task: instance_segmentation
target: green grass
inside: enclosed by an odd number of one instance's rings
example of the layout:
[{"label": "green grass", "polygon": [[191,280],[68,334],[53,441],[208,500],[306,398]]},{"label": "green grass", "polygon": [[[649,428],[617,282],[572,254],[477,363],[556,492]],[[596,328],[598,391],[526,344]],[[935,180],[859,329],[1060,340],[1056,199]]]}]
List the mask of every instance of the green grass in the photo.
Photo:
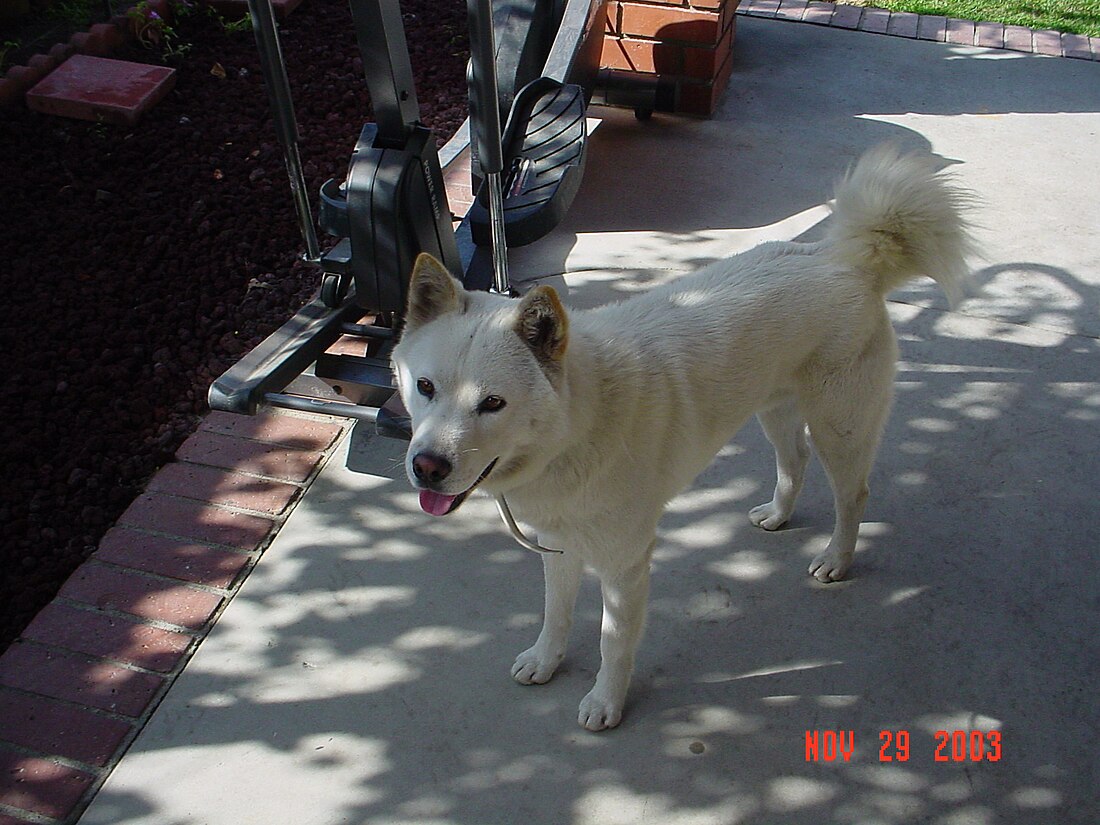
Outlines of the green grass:
[{"label": "green grass", "polygon": [[1100,36],[1100,0],[839,0],[854,5],[879,7],[893,10],[981,21],[997,22],[1037,29],[1048,29],[1085,35]]}]

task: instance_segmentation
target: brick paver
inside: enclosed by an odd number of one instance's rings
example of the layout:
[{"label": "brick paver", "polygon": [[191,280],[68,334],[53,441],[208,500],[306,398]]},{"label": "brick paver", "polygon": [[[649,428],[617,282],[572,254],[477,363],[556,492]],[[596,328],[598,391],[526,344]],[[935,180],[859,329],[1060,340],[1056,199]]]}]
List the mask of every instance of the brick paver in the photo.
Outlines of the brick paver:
[{"label": "brick paver", "polygon": [[928,15],[920,15],[918,22],[918,30],[917,35],[918,39],[944,42],[946,37],[947,18],[942,16]]},{"label": "brick paver", "polygon": [[887,33],[891,35],[909,38],[917,38],[919,19],[919,15],[907,12],[893,12],[890,17]]},{"label": "brick paver", "polygon": [[[143,113],[164,97],[174,87],[176,70],[168,67],[147,65],[77,53],[26,92],[26,102],[29,107],[43,113],[94,121],[103,121],[120,125],[133,125]],[[97,52],[96,42],[102,44],[100,51],[106,51],[106,43],[102,31],[89,31],[74,36],[73,42],[81,52]]]},{"label": "brick paver", "polygon": [[1062,40],[1062,49],[1064,56],[1073,58],[1086,59],[1091,59],[1092,55],[1090,41],[1087,36],[1067,33],[1063,33],[1061,38]]},{"label": "brick paver", "polygon": [[984,22],[978,22],[975,27],[975,44],[982,47],[998,49],[1004,47],[1004,25],[1000,23]]},{"label": "brick paver", "polygon": [[754,16],[771,17],[775,17],[780,5],[780,0],[748,0],[742,3],[741,8],[748,13]]},{"label": "brick paver", "polygon": [[198,428],[200,432],[209,432],[274,443],[300,450],[322,451],[329,448],[342,431],[342,426],[332,422],[301,418],[287,415],[268,415],[246,416],[217,411],[207,414]]},{"label": "brick paver", "polygon": [[106,658],[164,673],[173,670],[190,648],[194,637],[188,634],[164,629],[130,619],[78,607],[55,601],[41,611],[23,633],[23,639],[49,644],[87,655]]},{"label": "brick paver", "polygon": [[46,760],[6,750],[0,750],[0,804],[61,820],[70,813],[94,780],[90,774]]},{"label": "brick paver", "polygon": [[132,724],[53,699],[0,688],[0,739],[25,748],[100,767],[105,766],[118,748],[134,729]]},{"label": "brick paver", "polygon": [[250,555],[232,550],[117,527],[108,531],[94,556],[95,560],[215,588],[229,589],[252,560]]},{"label": "brick paver", "polygon": [[991,22],[978,22],[935,15],[923,15],[907,12],[892,12],[886,9],[809,0],[742,0],[735,13],[748,16],[777,18],[881,34],[963,45],[1100,61],[1100,38],[1049,31],[1039,31]]},{"label": "brick paver", "polygon": [[176,453],[179,460],[227,469],[246,474],[257,475],[293,483],[303,483],[308,479],[321,459],[321,452],[314,450],[302,450],[282,445],[207,432],[199,431],[186,440]]},{"label": "brick paver", "polygon": [[832,18],[831,25],[841,28],[850,29],[855,29],[859,27],[860,21],[864,10],[860,7],[838,4]]},{"label": "brick paver", "polygon": [[210,620],[220,604],[222,597],[218,594],[163,579],[143,575],[92,562],[85,564],[74,573],[61,588],[59,596],[102,609],[123,612],[146,619],[160,621],[190,629],[201,629]]},{"label": "brick paver", "polygon": [[1004,47],[1013,50],[1027,52],[1031,52],[1033,48],[1032,30],[1028,28],[1020,26],[1009,25],[1005,26],[1004,37]]},{"label": "brick paver", "polygon": [[829,24],[836,9],[836,4],[829,2],[810,2],[807,7],[802,19],[805,22],[820,24]]},{"label": "brick paver", "polygon": [[146,489],[152,491],[276,515],[282,513],[295,499],[301,491],[300,487],[286,483],[227,471],[219,468],[185,462],[176,462],[163,467],[150,482]]},{"label": "brick paver", "polygon": [[96,778],[109,772],[167,684],[175,677],[226,599],[235,591],[274,531],[300,497],[303,486],[343,432],[345,424],[325,419],[278,415],[250,418],[214,413],[203,421],[191,444],[197,463],[182,460],[163,468],[100,543],[93,557],[77,570],[0,659],[0,809],[0,825],[43,821],[74,822]]},{"label": "brick paver", "polygon": [[139,717],[164,683],[163,677],[126,668],[107,662],[23,641],[14,643],[0,659],[0,685],[132,717]]},{"label": "brick paver", "polygon": [[201,502],[154,493],[140,495],[116,522],[122,526],[151,530],[177,537],[252,551],[265,540],[274,525],[272,520],[255,515],[234,512]]},{"label": "brick paver", "polygon": [[876,8],[864,8],[859,27],[861,31],[876,33],[886,33],[888,28],[891,15],[889,11]]},{"label": "brick paver", "polygon": [[777,18],[782,19],[798,21],[803,19],[808,5],[807,0],[782,0],[779,8],[776,13]]},{"label": "brick paver", "polygon": [[1035,53],[1051,56],[1062,56],[1061,34],[1058,32],[1047,30],[1033,31],[1033,48]]},{"label": "brick paver", "polygon": [[952,18],[947,20],[946,33],[946,42],[961,45],[973,45],[975,36],[975,25],[973,21],[957,19]]}]

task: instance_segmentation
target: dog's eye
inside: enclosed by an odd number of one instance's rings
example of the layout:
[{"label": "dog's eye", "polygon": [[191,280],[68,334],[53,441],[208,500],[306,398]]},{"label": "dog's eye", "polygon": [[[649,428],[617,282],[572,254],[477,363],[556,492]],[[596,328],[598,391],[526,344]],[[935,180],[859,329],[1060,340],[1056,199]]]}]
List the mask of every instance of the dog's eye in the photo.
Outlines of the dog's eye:
[{"label": "dog's eye", "polygon": [[485,398],[478,406],[478,412],[495,412],[503,409],[506,405],[505,400],[499,396],[491,395]]},{"label": "dog's eye", "polygon": [[431,381],[425,378],[419,378],[416,383],[417,391],[423,396],[430,399],[434,396],[435,388]]}]

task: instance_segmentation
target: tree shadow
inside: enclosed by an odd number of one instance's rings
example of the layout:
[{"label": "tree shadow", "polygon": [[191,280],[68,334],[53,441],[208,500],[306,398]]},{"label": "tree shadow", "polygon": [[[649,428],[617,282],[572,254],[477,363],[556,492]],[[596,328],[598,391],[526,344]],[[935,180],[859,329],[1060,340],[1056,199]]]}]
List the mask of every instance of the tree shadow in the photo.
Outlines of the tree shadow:
[{"label": "tree shadow", "polygon": [[[813,583],[804,568],[831,531],[831,495],[816,463],[791,528],[769,534],[751,528],[744,513],[767,496],[773,480],[770,451],[756,425],[748,427],[671,507],[661,527],[648,627],[624,724],[602,736],[577,729],[574,710],[598,667],[599,594],[591,581],[582,592],[570,656],[551,684],[527,689],[511,683],[506,668],[537,632],[541,602],[539,564],[504,537],[486,500],[473,500],[448,519],[427,520],[402,474],[400,443],[373,440],[351,446],[356,473],[331,470],[319,479],[88,812],[85,822],[140,823],[234,821],[452,822],[456,823],[694,821],[1086,822],[1096,818],[1091,732],[1099,721],[1091,689],[1100,675],[1095,638],[1096,582],[1085,537],[1091,526],[1100,393],[1094,370],[1096,351],[1072,336],[893,302],[901,349],[897,403],[875,473],[852,580],[832,587]],[[1000,761],[954,761],[936,734],[940,731],[999,731],[1004,745]],[[806,731],[853,731],[855,751],[849,762],[806,761]],[[909,733],[909,760],[884,747],[880,731]]]}]

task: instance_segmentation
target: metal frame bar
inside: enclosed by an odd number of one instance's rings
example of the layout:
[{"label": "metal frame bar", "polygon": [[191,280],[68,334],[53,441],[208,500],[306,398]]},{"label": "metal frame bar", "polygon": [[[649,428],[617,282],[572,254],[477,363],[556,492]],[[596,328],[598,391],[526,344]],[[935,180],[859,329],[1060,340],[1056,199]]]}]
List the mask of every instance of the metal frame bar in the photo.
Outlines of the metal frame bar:
[{"label": "metal frame bar", "polygon": [[420,119],[420,113],[399,2],[395,0],[351,0],[352,17],[363,63],[363,68],[377,125],[380,145],[391,148],[402,148],[412,128]]},{"label": "metal frame bar", "polygon": [[362,421],[375,422],[378,416],[379,408],[366,406],[344,402],[272,392],[263,395],[263,404],[267,406],[304,412],[334,415]]},{"label": "metal frame bar", "polygon": [[508,271],[501,175],[503,168],[503,149],[498,86],[496,72],[496,51],[491,0],[468,0],[467,4],[470,34],[471,58],[468,69],[468,79],[472,109],[476,109],[478,117],[473,132],[476,153],[489,193],[489,208],[492,246],[493,292],[510,295],[511,289]]},{"label": "metal frame bar", "polygon": [[282,148],[299,225],[306,248],[305,259],[316,264],[320,258],[320,249],[306,188],[305,178],[298,148],[299,133],[287,74],[271,0],[247,0],[260,59],[261,68],[269,95],[277,138]]}]

